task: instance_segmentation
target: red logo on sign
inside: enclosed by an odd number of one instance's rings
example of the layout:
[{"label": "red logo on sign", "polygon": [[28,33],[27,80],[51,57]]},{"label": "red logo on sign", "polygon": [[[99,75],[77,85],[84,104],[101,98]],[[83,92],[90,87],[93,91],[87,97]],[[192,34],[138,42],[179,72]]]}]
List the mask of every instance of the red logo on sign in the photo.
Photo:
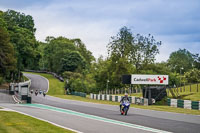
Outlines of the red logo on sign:
[{"label": "red logo on sign", "polygon": [[158,81],[159,79],[160,83],[164,83],[162,82],[166,80],[166,77],[163,76],[163,78],[160,78],[158,75]]}]

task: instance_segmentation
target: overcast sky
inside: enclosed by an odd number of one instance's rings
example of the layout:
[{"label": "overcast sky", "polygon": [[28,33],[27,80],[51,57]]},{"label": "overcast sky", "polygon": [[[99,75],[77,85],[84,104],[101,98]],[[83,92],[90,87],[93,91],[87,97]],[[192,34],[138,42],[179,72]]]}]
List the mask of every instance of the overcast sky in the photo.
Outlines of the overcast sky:
[{"label": "overcast sky", "polygon": [[7,11],[5,10],[11,9],[33,16],[36,29],[36,36],[37,40],[44,41],[47,36],[64,36],[68,38],[80,38],[85,43],[87,47],[97,59],[100,55],[107,56],[107,51],[106,46],[109,42],[111,36],[115,36],[121,27],[126,26],[131,29],[134,34],[141,33],[139,34],[145,35],[152,34],[157,41],[162,41],[162,44],[160,48],[160,53],[156,58],[158,62],[167,60],[171,52],[185,48],[193,53],[200,53],[200,0],[0,0],[0,10]]}]

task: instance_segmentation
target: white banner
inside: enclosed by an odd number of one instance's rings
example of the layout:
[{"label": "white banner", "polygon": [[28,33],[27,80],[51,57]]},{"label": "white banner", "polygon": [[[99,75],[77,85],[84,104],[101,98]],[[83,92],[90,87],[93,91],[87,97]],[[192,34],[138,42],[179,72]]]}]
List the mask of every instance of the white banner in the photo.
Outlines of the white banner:
[{"label": "white banner", "polygon": [[168,75],[142,75],[132,74],[131,77],[131,84],[147,84],[151,85],[149,84],[160,85],[168,85]]}]

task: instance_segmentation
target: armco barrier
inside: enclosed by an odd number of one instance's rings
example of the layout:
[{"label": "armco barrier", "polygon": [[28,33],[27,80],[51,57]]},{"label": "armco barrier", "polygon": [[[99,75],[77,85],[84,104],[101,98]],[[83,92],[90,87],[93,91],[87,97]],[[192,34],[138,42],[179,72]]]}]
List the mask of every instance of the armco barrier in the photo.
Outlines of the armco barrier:
[{"label": "armco barrier", "polygon": [[190,109],[200,110],[200,101],[196,101],[186,100],[176,99],[172,99],[168,98],[167,101],[167,105],[173,107],[177,107],[181,108]]},{"label": "armco barrier", "polygon": [[[111,95],[101,94],[92,94],[91,92],[90,97],[91,99],[102,100],[104,100],[116,102],[120,102],[120,101],[122,97],[122,96]],[[130,96],[132,97],[128,97],[130,98],[130,102],[134,104],[148,105],[148,99],[144,98],[137,97],[133,96]]]}]

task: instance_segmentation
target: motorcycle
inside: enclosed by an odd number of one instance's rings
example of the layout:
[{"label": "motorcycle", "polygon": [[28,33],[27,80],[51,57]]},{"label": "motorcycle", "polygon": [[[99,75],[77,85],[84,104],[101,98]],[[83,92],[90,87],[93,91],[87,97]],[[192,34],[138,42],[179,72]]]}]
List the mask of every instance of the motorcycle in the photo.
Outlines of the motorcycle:
[{"label": "motorcycle", "polygon": [[42,90],[40,88],[39,94],[42,94]]},{"label": "motorcycle", "polygon": [[129,101],[124,101],[122,104],[121,111],[121,115],[127,115],[129,108],[130,104]]}]

